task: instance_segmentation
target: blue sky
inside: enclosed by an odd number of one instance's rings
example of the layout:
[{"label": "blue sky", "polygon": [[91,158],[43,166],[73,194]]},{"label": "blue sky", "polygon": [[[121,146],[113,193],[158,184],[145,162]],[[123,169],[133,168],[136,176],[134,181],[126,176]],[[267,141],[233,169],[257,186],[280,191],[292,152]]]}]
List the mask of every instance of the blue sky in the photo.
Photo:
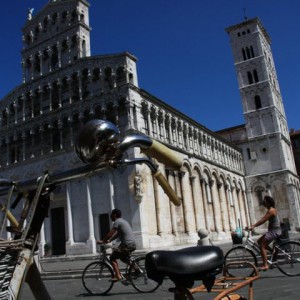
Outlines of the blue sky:
[{"label": "blue sky", "polygon": [[[173,106],[198,122],[212,130],[217,130],[242,124],[244,123],[242,108],[228,35],[225,31],[226,27],[242,22],[244,18],[244,7],[248,18],[259,17],[271,37],[273,53],[288,122],[289,128],[300,129],[299,113],[300,109],[299,93],[300,79],[300,43],[299,39],[300,31],[300,0],[150,0],[90,0],[91,50],[93,55],[119,53],[127,50],[138,58],[138,66],[139,86],[160,99]],[[28,8],[35,8],[34,14],[46,4],[48,0],[9,0],[2,4],[0,23],[1,32],[0,65],[0,99],[21,83],[21,29],[26,20]]]}]

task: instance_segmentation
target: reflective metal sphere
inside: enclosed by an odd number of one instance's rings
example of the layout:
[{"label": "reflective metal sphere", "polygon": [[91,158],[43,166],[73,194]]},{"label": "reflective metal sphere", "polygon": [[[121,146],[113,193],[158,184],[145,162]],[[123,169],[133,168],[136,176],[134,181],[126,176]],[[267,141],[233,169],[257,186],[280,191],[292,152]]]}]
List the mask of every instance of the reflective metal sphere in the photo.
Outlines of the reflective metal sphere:
[{"label": "reflective metal sphere", "polygon": [[78,134],[77,139],[75,143],[75,150],[78,156],[84,163],[91,164],[106,161],[111,154],[109,152],[109,148],[119,141],[119,137],[120,133],[116,125],[108,121],[94,119],[85,124],[80,130]]}]

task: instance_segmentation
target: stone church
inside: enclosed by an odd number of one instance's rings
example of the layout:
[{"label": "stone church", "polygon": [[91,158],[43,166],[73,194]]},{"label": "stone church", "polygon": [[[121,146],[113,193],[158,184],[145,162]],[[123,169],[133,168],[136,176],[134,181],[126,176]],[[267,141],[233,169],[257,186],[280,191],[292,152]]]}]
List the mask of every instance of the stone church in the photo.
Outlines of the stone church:
[{"label": "stone church", "polygon": [[[135,55],[125,52],[116,54],[91,56],[90,45],[89,3],[85,0],[51,0],[34,16],[29,11],[27,20],[22,30],[22,66],[23,82],[7,94],[0,102],[0,177],[16,181],[22,181],[39,177],[45,172],[58,172],[76,168],[83,165],[74,152],[74,141],[81,126],[90,120],[97,118],[114,122],[123,136],[134,133],[145,134],[171,148],[184,162],[180,171],[175,171],[160,164],[160,169],[176,192],[182,199],[182,205],[178,207],[173,205],[153,178],[149,169],[143,165],[131,166],[125,169],[110,169],[93,176],[62,184],[52,193],[49,217],[45,220],[40,236],[39,253],[44,256],[44,245],[51,249],[53,255],[96,253],[96,239],[101,238],[110,228],[109,212],[114,208],[119,208],[132,226],[139,249],[165,247],[190,243],[195,244],[198,239],[197,231],[203,228],[209,231],[212,239],[219,240],[230,238],[230,232],[238,227],[248,226],[261,216],[263,209],[260,201],[264,193],[269,193],[275,197],[285,220],[293,229],[299,226],[299,183],[296,174],[283,105],[276,76],[268,34],[258,19],[250,20],[227,29],[231,41],[246,121],[246,125],[230,128],[217,133],[206,128],[147,91],[139,88]],[[127,156],[131,158],[143,156],[137,148],[128,150]],[[18,215],[22,207],[17,207],[13,213]],[[139,189],[134,188],[138,179]]]}]

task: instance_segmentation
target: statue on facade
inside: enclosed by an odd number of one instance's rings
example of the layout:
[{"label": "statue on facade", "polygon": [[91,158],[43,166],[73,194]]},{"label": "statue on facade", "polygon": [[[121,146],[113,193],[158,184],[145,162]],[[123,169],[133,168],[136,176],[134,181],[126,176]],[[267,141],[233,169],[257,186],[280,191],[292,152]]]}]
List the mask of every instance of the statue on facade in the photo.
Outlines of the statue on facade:
[{"label": "statue on facade", "polygon": [[137,172],[134,178],[134,184],[135,194],[135,198],[139,201],[141,201],[142,196],[143,192],[142,191],[142,177],[139,172]]},{"label": "statue on facade", "polygon": [[32,15],[33,15],[34,8],[28,8],[28,12],[27,19],[30,20],[32,19]]}]

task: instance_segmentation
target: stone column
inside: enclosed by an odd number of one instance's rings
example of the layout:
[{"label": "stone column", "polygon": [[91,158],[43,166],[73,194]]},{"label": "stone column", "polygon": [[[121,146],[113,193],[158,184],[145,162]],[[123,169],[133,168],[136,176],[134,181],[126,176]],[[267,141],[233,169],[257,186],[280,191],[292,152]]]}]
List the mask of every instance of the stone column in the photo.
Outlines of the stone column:
[{"label": "stone column", "polygon": [[30,130],[31,147],[31,154],[30,158],[34,158],[35,157],[34,152],[35,139],[34,138],[34,131],[32,130]]},{"label": "stone column", "polygon": [[247,226],[246,215],[246,210],[244,204],[243,197],[243,193],[241,189],[238,189],[237,191],[237,195],[240,206],[240,210],[241,222],[242,226],[241,227],[243,228]]},{"label": "stone column", "polygon": [[59,42],[57,42],[56,45],[57,49],[58,61],[58,66],[60,69],[62,65],[61,60],[61,50],[62,52],[61,46]]},{"label": "stone column", "polygon": [[26,158],[26,133],[24,132],[22,132],[22,160],[24,161]]},{"label": "stone column", "polygon": [[61,151],[63,148],[63,128],[61,120],[58,121],[58,126],[60,138],[60,145],[59,147]]},{"label": "stone column", "polygon": [[18,106],[16,102],[14,100],[13,104],[14,112],[14,123],[17,124],[18,122]]},{"label": "stone column", "polygon": [[236,226],[237,228],[240,224],[239,223],[239,219],[241,223],[240,217],[239,208],[238,202],[236,189],[235,187],[231,187],[232,191],[233,200],[234,210]]},{"label": "stone column", "polygon": [[209,212],[208,204],[207,193],[207,187],[206,187],[208,184],[205,178],[202,177],[200,180],[201,187],[203,199],[203,200],[204,207],[206,228],[209,232],[210,231],[210,227]]},{"label": "stone column", "polygon": [[231,197],[232,197],[230,188],[229,184],[226,184],[225,187],[226,202],[227,206],[228,217],[230,230],[232,231],[236,229],[236,227],[234,219],[234,215],[232,215],[231,202],[232,202]]},{"label": "stone column", "polygon": [[48,152],[52,153],[54,151],[53,148],[53,126],[49,124],[48,127],[49,132],[50,130],[50,151]]},{"label": "stone column", "polygon": [[52,109],[52,87],[51,83],[48,84],[49,96],[49,110],[51,113]]},{"label": "stone column", "polygon": [[[175,236],[178,235],[177,223],[176,216],[176,211],[175,207],[173,203],[170,203],[170,212],[171,220],[172,232]],[[169,169],[166,169],[166,175],[168,179],[170,185],[175,192],[175,177],[174,179],[175,174],[173,170]]]},{"label": "stone column", "polygon": [[62,106],[62,83],[60,79],[57,81],[58,95],[59,99],[58,100],[58,107],[61,108]]},{"label": "stone column", "polygon": [[25,83],[26,81],[26,64],[24,60],[23,59],[21,63],[22,71],[22,83]]},{"label": "stone column", "polygon": [[47,71],[52,72],[52,51],[49,47],[46,49],[48,56],[48,61],[51,62],[47,65],[49,65],[49,70]]},{"label": "stone column", "polygon": [[249,210],[247,199],[247,198],[246,194],[244,190],[242,190],[242,194],[244,206],[245,207],[246,223],[247,221],[246,226],[249,227],[250,227],[251,223],[250,221]]},{"label": "stone column", "polygon": [[109,180],[109,188],[110,202],[110,206],[111,210],[115,209],[115,194],[114,185],[113,174],[111,171],[108,176]]},{"label": "stone column", "polygon": [[212,196],[213,213],[214,221],[215,232],[220,233],[222,231],[220,222],[218,222],[218,217],[222,217],[220,215],[219,205],[218,200],[219,202],[218,194],[216,190],[217,189],[216,184],[214,180],[210,180],[209,183],[210,189]]},{"label": "stone column", "polygon": [[30,55],[28,59],[29,59],[30,63],[30,77],[32,81],[34,78],[34,70],[33,57]]},{"label": "stone column", "polygon": [[39,242],[39,255],[40,257],[44,257],[45,253],[44,247],[46,243],[45,239],[45,235],[44,224],[44,222],[41,228]]},{"label": "stone column", "polygon": [[89,236],[87,242],[88,246],[89,244],[92,250],[92,253],[96,253],[96,243],[94,231],[94,225],[92,208],[91,189],[91,179],[89,178],[86,179],[87,195],[87,201],[88,219],[88,228]]},{"label": "stone column", "polygon": [[157,229],[157,233],[158,235],[162,235],[161,220],[161,207],[160,198],[160,194],[158,190],[158,184],[156,180],[152,175],[153,189],[154,193],[155,209],[156,219]]},{"label": "stone column", "polygon": [[68,229],[68,236],[67,245],[71,246],[74,244],[73,227],[72,209],[71,206],[71,195],[70,197],[71,189],[71,185],[69,181],[66,184],[66,193],[67,211]]},{"label": "stone column", "polygon": [[[183,208],[184,204],[183,202],[181,206],[177,206],[175,207],[176,213],[176,215],[182,220],[182,224],[178,219],[177,221],[178,231],[179,233],[181,229],[181,227],[183,232],[186,232],[186,230],[184,216],[184,210]],[[180,182],[179,175],[177,177],[176,173],[174,173],[175,187],[175,191],[178,196],[178,197],[183,198]]]},{"label": "stone column", "polygon": [[44,75],[43,74],[43,56],[41,51],[39,51],[38,54],[40,66],[40,76]]},{"label": "stone column", "polygon": [[222,182],[218,182],[217,184],[219,200],[220,200],[221,215],[222,225],[222,230],[226,232],[227,231],[229,231],[228,220],[225,195],[224,196],[223,190],[223,186]]},{"label": "stone column", "polygon": [[41,126],[39,130],[40,138],[41,136],[41,141],[40,146],[41,144],[41,150],[40,148],[41,152],[40,151],[41,155],[41,157],[44,153],[44,146],[43,148],[44,143],[43,145],[44,139],[44,130],[42,126]]},{"label": "stone column", "polygon": [[73,122],[71,118],[72,117],[68,117],[68,123],[70,130],[70,145],[73,146],[73,142],[74,136],[73,128],[72,124]]}]

